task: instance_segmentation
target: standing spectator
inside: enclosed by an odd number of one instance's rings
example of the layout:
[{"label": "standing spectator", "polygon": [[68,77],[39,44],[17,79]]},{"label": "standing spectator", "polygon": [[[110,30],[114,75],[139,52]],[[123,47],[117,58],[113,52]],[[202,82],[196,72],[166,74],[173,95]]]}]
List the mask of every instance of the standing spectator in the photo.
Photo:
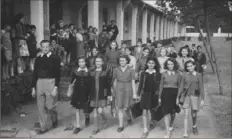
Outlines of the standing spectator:
[{"label": "standing spectator", "polygon": [[160,65],[160,73],[163,73],[165,71],[164,66],[164,64],[169,57],[167,56],[167,52],[166,48],[162,48],[160,51],[160,56],[157,58]]},{"label": "standing spectator", "polygon": [[38,57],[36,58],[35,63],[33,76],[32,87],[32,96],[37,98],[37,104],[39,113],[40,129],[38,130],[38,134],[42,134],[46,132],[52,128],[55,128],[58,124],[56,106],[57,95],[57,91],[60,80],[60,60],[58,56],[52,55],[51,50],[50,44],[48,40],[44,40],[39,44],[41,44],[42,54]]},{"label": "standing spectator", "polygon": [[129,57],[127,55],[123,55],[119,57],[119,60],[120,66],[114,70],[113,79],[113,96],[115,96],[116,104],[117,109],[118,108],[119,127],[116,132],[122,132],[124,129],[123,119],[124,117],[124,111],[126,112],[128,119],[128,124],[131,125],[132,123],[132,118],[131,114],[129,110],[133,100],[132,101],[133,97],[135,99],[137,98],[135,90],[135,72],[132,68],[128,67],[128,64],[130,61]]},{"label": "standing spectator", "polygon": [[119,33],[118,28],[116,24],[115,20],[111,20],[111,25],[108,26],[107,29],[108,32],[112,31],[113,34],[111,39],[114,40],[116,40],[118,33]]},{"label": "standing spectator", "polygon": [[[14,76],[14,70],[12,60],[12,43],[10,34],[11,26],[8,24],[6,24],[1,32],[1,45],[4,47],[1,47],[5,50],[3,50],[6,62],[3,65],[3,79],[7,79],[11,76]],[[9,74],[9,68],[10,70],[10,75]]]},{"label": "standing spectator", "polygon": [[[81,57],[77,59],[78,65],[73,71],[72,80],[71,78],[71,83],[74,83],[74,89],[73,94],[71,100],[71,104],[75,109],[76,107],[76,127],[73,132],[73,134],[76,134],[80,132],[81,130],[81,126],[80,114],[81,110],[84,110],[87,106],[89,104],[90,98],[91,80],[91,78],[89,70],[87,68],[87,61],[85,57]],[[89,119],[87,117],[85,120],[85,124],[87,127],[89,123]]]},{"label": "standing spectator", "polygon": [[155,56],[158,57],[160,56],[160,51],[162,47],[162,44],[161,43],[157,43],[157,47],[155,49]]},{"label": "standing spectator", "polygon": [[152,44],[151,40],[147,40],[147,46],[150,50],[150,56],[154,57],[155,55],[155,48]]},{"label": "standing spectator", "polygon": [[206,68],[206,56],[202,50],[202,48],[199,44],[197,47],[197,51],[193,57],[196,63],[196,70],[197,72],[202,74],[202,78],[203,76],[204,71]]},{"label": "standing spectator", "polygon": [[178,61],[179,66],[179,70],[183,72],[185,71],[184,68],[185,61],[186,62],[189,60],[195,61],[193,60],[195,59],[191,58],[190,53],[190,49],[188,47],[184,46],[185,47],[181,47],[178,54],[180,56],[176,58],[177,63]]},{"label": "standing spectator", "polygon": [[36,30],[36,26],[35,25],[31,25],[30,28],[29,36],[27,41],[30,57],[30,68],[33,72],[34,68],[35,59],[37,54],[37,43],[35,34]]},{"label": "standing spectator", "polygon": [[[194,61],[190,60],[185,63],[185,67],[186,73],[183,74],[183,77],[181,85],[181,90],[178,94],[177,98],[179,98],[180,93],[182,92],[188,88],[184,102],[182,106],[183,109],[184,107],[184,133],[183,137],[186,138],[188,138],[188,124],[189,110],[191,110],[192,120],[192,127],[193,133],[194,135],[198,135],[197,122],[197,113],[199,110],[204,104],[205,93],[204,90],[204,85],[201,75],[202,77],[202,75],[196,72],[195,69],[196,65]],[[177,102],[179,101],[178,99]]]},{"label": "standing spectator", "polygon": [[133,56],[132,55],[133,47],[126,47],[125,50],[125,54],[128,55],[129,59],[130,57],[130,61],[128,65],[128,66],[135,70],[136,68],[136,58]]},{"label": "standing spectator", "polygon": [[142,73],[140,79],[138,90],[138,94],[141,98],[140,105],[140,107],[143,111],[143,120],[144,130],[142,136],[142,138],[146,138],[147,137],[149,132],[147,122],[148,124],[148,114],[150,110],[158,105],[158,93],[160,82],[161,76],[159,71],[160,69],[158,61],[155,57],[151,57],[147,59],[146,63],[146,67],[145,69]]},{"label": "standing spectator", "polygon": [[177,58],[177,53],[175,49],[175,47],[176,46],[172,45],[167,48],[168,56],[168,57],[173,58]]},{"label": "standing spectator", "polygon": [[93,31],[93,27],[91,26],[89,26],[88,31],[89,40],[88,41],[88,50],[90,50],[94,47],[96,46],[95,43],[95,36],[96,36]]},{"label": "standing spectator", "polygon": [[99,36],[98,30],[95,26],[93,29],[94,37],[95,46],[98,47],[98,34]]},{"label": "standing spectator", "polygon": [[[173,125],[175,117],[175,113],[178,112],[179,112],[179,108],[177,105],[177,96],[181,89],[181,75],[178,71],[178,64],[175,59],[173,59],[169,58],[164,64],[164,69],[167,70],[163,73],[162,73],[160,86],[159,93],[159,103],[161,104],[163,115],[164,113],[164,119],[166,130],[167,134],[166,132],[165,138],[170,138],[171,134],[171,132],[173,129]],[[170,114],[171,119],[169,122],[169,115]]]},{"label": "standing spectator", "polygon": [[76,42],[77,47],[76,45],[77,49],[77,57],[84,56],[85,56],[85,47],[84,38],[82,37],[85,37],[81,34],[83,34],[83,29],[79,28],[77,31],[76,36],[76,40],[77,44]]},{"label": "standing spectator", "polygon": [[60,57],[61,61],[61,65],[63,66],[65,61],[63,60],[65,60],[64,55],[65,52],[64,47],[63,47],[56,43],[56,40],[51,40],[51,52],[55,55]]},{"label": "standing spectator", "polygon": [[125,50],[128,46],[126,42],[123,42],[120,49],[121,53],[121,54],[125,54]]},{"label": "standing spectator", "polygon": [[73,24],[69,24],[69,28],[68,32],[69,36],[69,43],[70,47],[69,45],[70,49],[70,62],[72,62],[76,60],[77,57],[76,42],[77,44],[76,39],[76,34],[75,30],[74,32],[75,28]]},{"label": "standing spectator", "polygon": [[191,57],[194,57],[196,54],[197,53],[196,44],[193,43],[190,51],[191,53]]},{"label": "standing spectator", "polygon": [[98,55],[99,57],[99,51],[97,47],[94,47],[92,50],[90,58],[89,56],[88,58],[89,70],[91,71],[95,69],[96,68],[95,63],[95,59]]},{"label": "standing spectator", "polygon": [[98,39],[99,37],[98,42],[98,46],[100,53],[105,54],[107,45],[109,45],[109,36],[107,32],[107,27],[104,27],[101,33],[100,32]]},{"label": "standing spectator", "polygon": [[[108,82],[109,74],[109,73],[107,69],[103,67],[104,62],[103,57],[99,56],[98,56],[93,60],[95,60],[94,62],[96,67],[90,74],[92,79],[91,80],[92,83],[90,96],[91,96],[90,106],[94,107],[94,124],[95,128],[92,134],[94,135],[98,133],[101,129],[105,128],[107,123],[107,119],[104,113],[104,109],[107,105],[107,101],[108,93],[107,88],[108,90],[110,85],[112,85]],[[101,116],[101,119],[104,121],[103,128],[100,128],[99,123],[100,125],[98,116]]]},{"label": "standing spectator", "polygon": [[23,73],[26,68],[26,62],[27,58],[29,55],[28,47],[27,44],[26,40],[28,39],[29,35],[28,33],[27,35],[25,24],[25,19],[24,15],[20,13],[16,17],[16,19],[17,17],[15,26],[16,40],[16,44],[18,48],[17,48],[19,52],[19,56],[17,60],[18,69],[18,73],[20,74]]},{"label": "standing spectator", "polygon": [[142,54],[143,50],[143,48],[142,42],[140,39],[139,41],[138,39],[137,44],[134,50],[134,55],[136,59],[137,61],[138,59]]},{"label": "standing spectator", "polygon": [[141,73],[145,68],[147,59],[149,55],[150,51],[150,49],[146,47],[143,48],[143,53],[142,54],[138,59],[136,65],[136,79],[139,80],[140,79],[140,75]]}]

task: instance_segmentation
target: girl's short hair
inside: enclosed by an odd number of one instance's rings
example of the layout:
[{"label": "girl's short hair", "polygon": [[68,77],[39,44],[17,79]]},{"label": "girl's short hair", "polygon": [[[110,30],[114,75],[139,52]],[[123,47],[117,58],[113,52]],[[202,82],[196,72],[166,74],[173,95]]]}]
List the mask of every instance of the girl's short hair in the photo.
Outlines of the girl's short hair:
[{"label": "girl's short hair", "polygon": [[156,72],[160,73],[160,65],[156,57],[148,57],[146,61],[145,70],[149,69],[148,68],[148,65],[147,65],[149,61],[154,61],[155,65],[154,70],[155,68]]},{"label": "girl's short hair", "polygon": [[198,45],[197,48],[198,50],[198,48],[202,48],[202,46]]},{"label": "girl's short hair", "polygon": [[124,48],[127,49],[132,52],[133,52],[134,48],[132,47],[128,47]]},{"label": "girl's short hair", "polygon": [[143,51],[148,50],[150,53],[150,49],[148,47],[144,47],[143,50]]},{"label": "girl's short hair", "polygon": [[112,47],[111,49],[111,44],[114,43],[116,44],[116,48],[115,48],[117,51],[118,47],[118,43],[114,40],[113,39],[110,43],[110,47],[109,48],[111,51]]},{"label": "girl's short hair", "polygon": [[120,64],[120,58],[123,58],[127,60],[127,64],[131,63],[130,62],[130,60],[129,56],[124,54],[125,55],[120,55],[118,59],[118,64]]},{"label": "girl's short hair", "polygon": [[167,64],[168,66],[168,61],[172,62],[174,65],[174,66],[173,70],[177,71],[179,69],[179,65],[177,61],[175,61],[177,60],[173,58],[169,58],[165,61],[164,65],[164,69],[169,70]]},{"label": "girl's short hair", "polygon": [[179,56],[182,57],[182,53],[181,53],[183,49],[186,49],[188,52],[187,57],[190,57],[190,48],[185,46],[183,47],[181,47],[178,53]]},{"label": "girl's short hair", "polygon": [[87,69],[89,67],[89,63],[87,58],[84,56],[79,56],[75,62],[75,64],[78,68],[79,66],[79,60],[82,59],[85,61]]},{"label": "girl's short hair", "polygon": [[161,55],[161,51],[164,50],[165,50],[166,54],[167,57],[168,53],[168,52],[166,48],[162,47],[159,52]]},{"label": "girl's short hair", "polygon": [[184,68],[186,72],[188,72],[187,68],[187,64],[192,63],[193,65],[197,65],[196,64],[194,61],[190,60],[189,59],[186,63],[185,61]]}]

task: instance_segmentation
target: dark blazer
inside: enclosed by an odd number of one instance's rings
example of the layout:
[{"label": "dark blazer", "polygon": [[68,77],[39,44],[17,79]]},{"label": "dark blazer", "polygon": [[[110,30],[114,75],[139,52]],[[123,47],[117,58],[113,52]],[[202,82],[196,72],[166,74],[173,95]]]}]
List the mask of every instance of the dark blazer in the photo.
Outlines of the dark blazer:
[{"label": "dark blazer", "polygon": [[117,25],[111,26],[113,25],[109,25],[107,28],[108,33],[110,31],[112,30],[110,29],[114,29],[115,31],[113,33],[112,39],[115,40],[116,39],[119,32]]},{"label": "dark blazer", "polygon": [[196,71],[200,73],[201,73],[205,70],[202,68],[202,65],[206,64],[206,55],[202,52],[200,53],[195,53],[193,57],[196,62]]},{"label": "dark blazer", "polygon": [[26,28],[24,24],[18,23],[15,25],[16,35],[16,39],[20,39],[18,40],[24,39],[25,41],[26,37],[25,39],[26,35]]},{"label": "dark blazer", "polygon": [[[138,92],[137,93],[139,96],[143,93],[145,86],[146,79],[147,77],[146,71],[143,71],[141,74],[140,80],[138,88]],[[160,83],[161,78],[161,74],[160,73],[156,73],[154,77],[154,82],[155,82],[154,86],[154,90],[151,91],[154,91],[157,96],[158,94],[158,92],[160,91],[158,91]]]},{"label": "dark blazer", "polygon": [[[102,71],[101,72],[99,78],[99,99],[105,99],[105,97],[109,95],[108,92],[109,92],[108,90],[110,89],[111,85],[109,81],[109,72],[108,70],[104,70]],[[95,78],[96,70],[94,70],[90,72],[91,79],[91,83],[90,96],[93,99],[97,98],[96,97],[96,93],[97,89],[96,91],[95,80],[96,82]]]}]

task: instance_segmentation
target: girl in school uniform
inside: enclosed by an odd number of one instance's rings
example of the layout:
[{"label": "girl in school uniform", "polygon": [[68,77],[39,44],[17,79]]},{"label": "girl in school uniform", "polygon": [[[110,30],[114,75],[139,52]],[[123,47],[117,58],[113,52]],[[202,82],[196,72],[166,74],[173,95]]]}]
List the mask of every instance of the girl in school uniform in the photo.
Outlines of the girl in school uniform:
[{"label": "girl in school uniform", "polygon": [[[86,108],[89,103],[88,103],[90,100],[90,95],[91,81],[91,77],[88,69],[87,68],[87,61],[85,57],[81,57],[77,59],[78,65],[75,69],[74,67],[71,83],[75,82],[74,83],[74,91],[71,100],[71,104],[75,109],[76,107],[76,127],[73,132],[73,134],[76,134],[80,132],[81,131],[81,127],[80,122],[81,122],[80,117],[80,112]],[[89,122],[89,118],[86,118],[85,122],[87,127]]]},{"label": "girl in school uniform", "polygon": [[92,48],[91,56],[89,58],[88,56],[89,70],[91,71],[95,69],[96,68],[95,65],[96,67],[95,62],[95,58],[99,55],[99,51],[97,47],[93,47],[95,48]]},{"label": "girl in school uniform", "polygon": [[133,50],[133,48],[131,47],[126,47],[125,50],[125,54],[128,55],[129,59],[130,57],[130,63],[127,65],[135,70],[136,68],[136,58],[135,57],[131,55]]},{"label": "girl in school uniform", "polygon": [[158,90],[160,82],[161,76],[160,71],[159,73],[160,67],[158,61],[155,57],[151,57],[147,59],[146,66],[145,70],[142,73],[140,79],[138,90],[138,96],[141,96],[140,106],[143,111],[143,119],[144,131],[142,135],[142,138],[146,138],[148,135],[148,129],[147,125],[148,121],[148,114],[151,109],[155,107],[158,103],[158,99],[154,99],[157,98],[158,98]]},{"label": "girl in school uniform", "polygon": [[179,69],[181,72],[185,72],[184,67],[185,63],[189,60],[195,61],[194,60],[191,56],[190,54],[190,50],[189,47],[185,46],[183,47],[181,47],[178,54],[179,55],[176,59],[176,61],[177,61],[179,65]]},{"label": "girl in school uniform", "polygon": [[112,95],[115,96],[116,108],[118,109],[119,127],[117,130],[117,132],[122,132],[124,129],[123,119],[124,111],[125,111],[128,117],[128,124],[130,125],[132,122],[132,117],[130,113],[129,108],[133,102],[132,103],[133,99],[137,98],[135,90],[135,73],[134,69],[130,68],[128,65],[128,64],[130,61],[129,57],[127,55],[123,55],[119,57],[119,64],[121,65],[114,70],[113,79],[113,86],[112,90],[114,90]]},{"label": "girl in school uniform", "polygon": [[[190,60],[185,63],[185,67],[186,73],[183,74],[183,77],[181,85],[181,90],[178,94],[178,97],[179,99],[180,93],[187,89],[187,95],[182,106],[184,110],[184,133],[183,137],[186,138],[188,138],[188,118],[189,110],[191,110],[192,119],[193,125],[192,129],[194,135],[198,135],[197,122],[197,113],[199,110],[204,104],[204,100],[205,96],[204,91],[204,84],[200,73],[196,72],[195,69],[196,65],[194,61]],[[180,100],[177,100],[177,101],[178,102]]]},{"label": "girl in school uniform", "polygon": [[160,65],[160,71],[161,73],[165,72],[164,65],[164,64],[169,57],[167,55],[167,49],[165,48],[161,48],[160,52],[160,56],[157,58]]},{"label": "girl in school uniform", "polygon": [[[107,69],[103,67],[104,62],[103,57],[99,56],[97,56],[96,58],[95,56],[94,62],[96,67],[95,69],[91,71],[90,76],[91,74],[91,80],[92,84],[91,88],[91,92],[90,96],[91,96],[90,106],[93,107],[94,107],[94,126],[95,128],[92,134],[95,135],[102,129],[106,127],[106,123],[107,121],[106,117],[104,113],[104,109],[107,105],[107,101],[108,93],[107,89],[109,88],[110,84],[108,81],[109,75],[109,73]],[[98,118],[99,116],[104,122],[104,124],[102,128],[99,127],[99,122],[100,122]]]},{"label": "girl in school uniform", "polygon": [[[173,125],[175,117],[175,113],[178,112],[179,112],[179,107],[178,107],[176,102],[178,93],[180,91],[181,79],[181,75],[178,71],[178,65],[175,59],[169,58],[164,64],[164,69],[167,70],[163,73],[162,73],[160,86],[159,91],[159,100],[158,100],[161,105],[163,114],[164,114],[164,119],[166,130],[167,134],[166,132],[165,138],[170,138],[171,134],[171,132],[173,129]],[[169,121],[169,114],[171,118]]]}]

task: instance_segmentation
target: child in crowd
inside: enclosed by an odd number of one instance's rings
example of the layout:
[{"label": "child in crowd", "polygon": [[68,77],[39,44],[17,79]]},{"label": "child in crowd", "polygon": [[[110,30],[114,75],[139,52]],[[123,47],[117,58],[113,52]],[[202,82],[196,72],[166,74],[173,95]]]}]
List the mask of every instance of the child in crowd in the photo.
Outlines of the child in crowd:
[{"label": "child in crowd", "polygon": [[163,73],[165,71],[164,66],[164,64],[169,57],[167,55],[167,49],[165,48],[161,48],[160,51],[160,56],[157,58],[159,62],[160,66],[160,72]]},{"label": "child in crowd", "polygon": [[30,28],[29,35],[30,35],[27,40],[28,47],[30,56],[29,55],[30,59],[30,68],[33,72],[34,68],[34,65],[37,52],[37,43],[35,34],[36,30],[36,26],[35,25],[31,25]]},{"label": "child in crowd", "polygon": [[128,66],[135,70],[136,68],[136,58],[135,57],[131,55],[133,50],[133,48],[131,47],[126,47],[125,50],[125,54],[128,55],[129,59],[130,57],[130,61],[128,65]]}]

